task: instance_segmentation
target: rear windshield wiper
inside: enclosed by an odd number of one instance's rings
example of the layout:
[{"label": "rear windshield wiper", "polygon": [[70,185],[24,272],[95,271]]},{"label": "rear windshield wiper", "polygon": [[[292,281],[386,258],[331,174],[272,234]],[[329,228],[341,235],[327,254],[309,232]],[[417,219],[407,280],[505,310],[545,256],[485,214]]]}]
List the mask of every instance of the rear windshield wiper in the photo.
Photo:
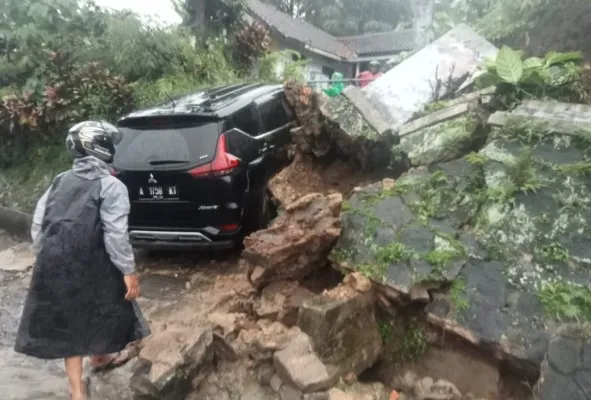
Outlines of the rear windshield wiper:
[{"label": "rear windshield wiper", "polygon": [[157,160],[153,161],[149,161],[149,164],[151,165],[155,165],[174,164],[178,164],[187,163],[190,161],[186,160]]}]

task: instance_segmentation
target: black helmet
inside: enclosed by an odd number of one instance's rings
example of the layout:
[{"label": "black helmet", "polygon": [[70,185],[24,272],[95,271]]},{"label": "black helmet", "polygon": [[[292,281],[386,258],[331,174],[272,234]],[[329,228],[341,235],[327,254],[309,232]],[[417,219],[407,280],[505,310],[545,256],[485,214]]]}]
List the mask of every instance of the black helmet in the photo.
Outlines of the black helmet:
[{"label": "black helmet", "polygon": [[75,158],[89,156],[93,156],[107,163],[112,163],[115,152],[115,145],[120,142],[122,135],[118,128],[108,122],[102,121],[83,121],[70,128],[66,140],[66,147]]}]

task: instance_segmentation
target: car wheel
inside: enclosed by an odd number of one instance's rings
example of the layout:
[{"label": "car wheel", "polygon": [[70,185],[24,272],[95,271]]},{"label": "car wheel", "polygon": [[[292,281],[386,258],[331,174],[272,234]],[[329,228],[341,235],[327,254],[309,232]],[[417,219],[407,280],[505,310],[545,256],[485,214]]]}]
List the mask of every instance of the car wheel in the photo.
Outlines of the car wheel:
[{"label": "car wheel", "polygon": [[260,195],[258,201],[258,206],[256,209],[255,222],[253,225],[254,230],[258,230],[265,229],[274,218],[276,212],[271,193],[266,187]]}]

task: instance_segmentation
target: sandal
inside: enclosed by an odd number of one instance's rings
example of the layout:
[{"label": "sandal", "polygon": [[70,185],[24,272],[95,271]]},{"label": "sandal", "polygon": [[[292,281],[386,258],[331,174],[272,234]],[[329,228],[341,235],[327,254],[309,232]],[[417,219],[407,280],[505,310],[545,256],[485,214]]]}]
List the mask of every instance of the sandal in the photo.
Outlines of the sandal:
[{"label": "sandal", "polygon": [[127,349],[122,350],[122,351],[105,356],[99,356],[96,358],[101,358],[105,361],[94,363],[91,358],[91,364],[92,372],[108,371],[119,367],[125,365],[132,357],[132,353]]}]

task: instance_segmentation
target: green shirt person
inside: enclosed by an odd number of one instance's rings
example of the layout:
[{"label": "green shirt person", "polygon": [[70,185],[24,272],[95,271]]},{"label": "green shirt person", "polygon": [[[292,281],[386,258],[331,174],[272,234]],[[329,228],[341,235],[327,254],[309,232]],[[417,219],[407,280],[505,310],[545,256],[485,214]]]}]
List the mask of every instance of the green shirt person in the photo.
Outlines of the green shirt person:
[{"label": "green shirt person", "polygon": [[332,74],[331,80],[331,84],[327,89],[323,89],[323,91],[327,96],[331,97],[335,97],[341,94],[344,89],[343,77],[342,73],[336,72]]}]

